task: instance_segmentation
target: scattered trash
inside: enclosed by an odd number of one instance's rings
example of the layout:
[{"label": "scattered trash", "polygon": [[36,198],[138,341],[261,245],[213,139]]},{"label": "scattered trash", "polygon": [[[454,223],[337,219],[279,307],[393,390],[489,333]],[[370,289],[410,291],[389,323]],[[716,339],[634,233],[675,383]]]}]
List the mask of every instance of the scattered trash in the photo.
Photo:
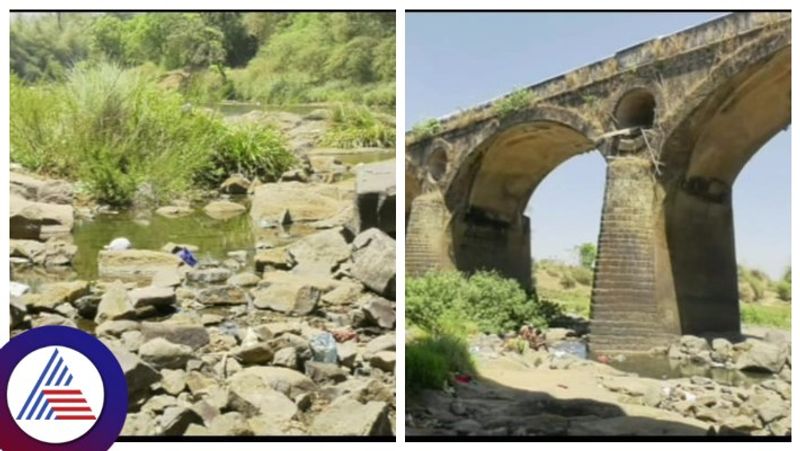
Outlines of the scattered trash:
[{"label": "scattered trash", "polygon": [[323,332],[311,338],[309,346],[311,347],[313,361],[327,363],[337,363],[338,358],[335,338],[330,332]]},{"label": "scattered trash", "polygon": [[126,250],[132,248],[132,243],[126,238],[122,237],[120,238],[116,238],[103,248],[105,250],[115,251],[119,251]]},{"label": "scattered trash", "polygon": [[331,332],[337,342],[343,342],[351,340],[357,337],[357,333],[350,329],[342,329]]},{"label": "scattered trash", "polygon": [[191,267],[197,266],[198,262],[192,253],[186,247],[181,247],[177,254],[185,263]]},{"label": "scattered trash", "polygon": [[472,381],[472,377],[470,375],[466,374],[456,374],[454,378],[456,382],[458,382],[464,384],[468,384]]},{"label": "scattered trash", "polygon": [[597,361],[603,364],[608,364],[609,362],[609,357],[606,355],[602,354],[597,357]]},{"label": "scattered trash", "polygon": [[30,286],[22,283],[12,281],[9,286],[10,290],[11,297],[18,297],[23,295],[30,290]]}]

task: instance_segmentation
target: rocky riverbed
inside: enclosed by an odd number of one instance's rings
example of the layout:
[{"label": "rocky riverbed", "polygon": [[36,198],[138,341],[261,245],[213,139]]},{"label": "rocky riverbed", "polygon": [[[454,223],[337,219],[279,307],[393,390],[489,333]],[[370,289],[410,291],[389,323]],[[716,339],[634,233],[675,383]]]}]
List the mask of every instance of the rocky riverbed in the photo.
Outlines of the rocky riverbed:
[{"label": "rocky riverbed", "polygon": [[[247,214],[255,232],[249,248],[231,249],[221,258],[203,258],[192,268],[172,251],[184,247],[201,256],[203,251],[191,242],[165,242],[160,247],[104,250],[96,255],[97,278],[83,278],[71,266],[79,250],[71,237],[77,219],[85,222],[105,213],[102,208],[76,205],[73,185],[66,182],[43,179],[15,167],[12,173],[11,238],[12,285],[11,312],[12,336],[42,325],[67,325],[93,333],[110,347],[123,367],[129,386],[129,412],[123,435],[393,435],[395,426],[395,173],[393,160],[350,168],[332,155],[308,155],[301,166],[272,183],[257,183],[235,175],[221,185],[219,195],[201,209],[206,215],[220,221]],[[190,203],[177,201],[150,213],[175,219],[201,211]],[[302,129],[292,139],[307,139]]]},{"label": "rocky riverbed", "polygon": [[[685,336],[666,349],[655,349],[644,357],[661,361],[675,370],[663,378],[643,377],[632,371],[619,370],[630,356],[598,356],[604,363],[579,357],[564,351],[564,344],[580,341],[571,330],[555,329],[549,336],[549,351],[525,349],[522,353],[508,348],[502,339],[496,336],[476,336],[469,346],[479,375],[469,381],[457,381],[443,391],[426,391],[409,397],[406,415],[407,435],[558,435],[591,436],[646,435],[791,435],[791,359],[788,333],[771,332],[735,343],[722,339],[707,340],[699,337]],[[691,374],[718,375],[713,369],[725,372],[729,377],[711,377]],[[739,373],[739,377],[732,377],[730,372]]]}]

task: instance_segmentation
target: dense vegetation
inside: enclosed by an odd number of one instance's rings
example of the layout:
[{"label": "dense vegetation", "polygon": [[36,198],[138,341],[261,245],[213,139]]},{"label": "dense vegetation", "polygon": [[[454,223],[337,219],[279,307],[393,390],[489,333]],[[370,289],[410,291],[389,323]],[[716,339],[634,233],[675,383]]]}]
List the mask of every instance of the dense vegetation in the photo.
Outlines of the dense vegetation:
[{"label": "dense vegetation", "polygon": [[268,127],[233,127],[194,105],[228,99],[273,103],[344,102],[333,109],[329,131],[318,144],[332,147],[393,146],[395,138],[393,118],[362,105],[394,106],[395,38],[394,13],[119,13],[97,14],[69,13],[14,15],[11,26],[11,159],[31,170],[81,182],[80,187],[98,202],[122,206],[141,199],[157,202],[194,188],[213,187],[233,172],[268,180],[278,176],[295,162],[282,134]]},{"label": "dense vegetation", "polygon": [[108,61],[124,67],[131,67],[149,63],[158,67],[164,76],[168,71],[180,71],[184,76],[179,85],[182,92],[200,102],[224,99],[256,100],[271,104],[342,101],[393,106],[395,99],[395,13],[251,13],[229,12],[192,13],[123,13],[99,14],[63,13],[15,17],[11,25],[11,71],[25,82],[65,80],[70,69],[79,63]]},{"label": "dense vegetation", "polygon": [[406,371],[407,387],[412,390],[423,388],[441,388],[453,373],[473,371],[465,339],[478,332],[502,334],[518,330],[523,324],[532,324],[542,328],[561,314],[553,304],[538,301],[527,294],[516,281],[504,278],[493,272],[478,272],[470,276],[456,272],[428,273],[422,277],[406,279],[406,318],[410,326],[418,331],[417,336],[406,345]]},{"label": "dense vegetation", "polygon": [[[594,246],[581,245],[576,247],[579,264],[573,265],[553,260],[543,260],[534,262],[533,276],[539,298],[557,304],[567,312],[588,318],[590,313],[590,301],[593,278],[592,266],[595,258]],[[761,270],[739,266],[739,289],[742,317],[742,322],[746,324],[788,328],[791,320],[791,270],[787,269],[782,278],[778,280],[773,280]]]}]

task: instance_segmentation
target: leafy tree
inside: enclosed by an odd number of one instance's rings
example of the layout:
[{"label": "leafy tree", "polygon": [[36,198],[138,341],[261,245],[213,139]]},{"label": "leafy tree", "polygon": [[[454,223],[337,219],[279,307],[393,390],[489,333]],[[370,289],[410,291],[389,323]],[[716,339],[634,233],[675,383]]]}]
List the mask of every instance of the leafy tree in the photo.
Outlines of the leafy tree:
[{"label": "leafy tree", "polygon": [[596,246],[592,243],[587,242],[575,247],[578,254],[581,266],[587,268],[591,269],[593,266],[596,259],[597,253]]}]

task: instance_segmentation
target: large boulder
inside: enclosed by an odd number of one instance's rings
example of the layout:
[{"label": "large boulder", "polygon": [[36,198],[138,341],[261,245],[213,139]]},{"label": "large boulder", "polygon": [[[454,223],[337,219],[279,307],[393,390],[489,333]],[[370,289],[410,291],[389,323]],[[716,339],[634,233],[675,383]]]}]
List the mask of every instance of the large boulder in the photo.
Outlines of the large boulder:
[{"label": "large boulder", "polygon": [[352,266],[350,270],[352,276],[362,282],[366,286],[377,293],[390,299],[395,299],[395,257],[396,253],[394,240],[379,229],[373,228],[359,234],[353,242]]},{"label": "large boulder", "polygon": [[268,379],[263,378],[257,371],[243,370],[230,378],[228,382],[229,396],[228,409],[242,413],[248,417],[260,415],[271,415],[277,421],[289,421],[297,415],[298,409],[292,400],[288,398],[286,394],[273,388]]},{"label": "large boulder", "polygon": [[321,184],[308,184],[297,182],[287,182],[285,183],[269,183],[258,186],[254,189],[250,213],[251,217],[257,225],[265,223],[278,224],[285,210],[289,209],[294,222],[306,222],[324,219],[334,215],[347,207],[348,191],[333,185]]},{"label": "large boulder", "polygon": [[205,288],[201,290],[197,293],[197,301],[207,306],[234,305],[246,305],[249,301],[250,297],[246,291],[238,286],[229,285],[217,286]]},{"label": "large boulder", "polygon": [[135,309],[139,309],[147,307],[164,308],[172,306],[176,302],[176,297],[174,288],[168,287],[164,287],[148,286],[150,287],[137,288],[130,291],[128,295],[132,305]]},{"label": "large boulder", "polygon": [[316,384],[306,376],[298,371],[286,368],[263,366],[254,366],[242,370],[231,378],[230,383],[232,386],[235,380],[243,384],[246,382],[260,386],[262,385],[278,391],[291,398],[316,390]]},{"label": "large boulder", "polygon": [[290,245],[287,250],[289,255],[295,263],[291,272],[303,274],[329,275],[339,264],[350,257],[351,249],[345,237],[346,230],[339,228],[318,232],[305,237]]},{"label": "large boulder", "polygon": [[390,409],[387,404],[383,402],[373,401],[363,404],[354,399],[345,396],[337,399],[315,417],[309,431],[313,435],[335,435],[368,436],[393,435],[388,414]]},{"label": "large boulder", "polygon": [[10,188],[11,194],[25,198],[26,200],[50,204],[56,204],[67,205],[72,203],[73,199],[73,187],[68,181],[59,180],[43,179],[30,175],[12,171],[10,174]]},{"label": "large boulder", "polygon": [[228,194],[240,195],[247,194],[252,182],[245,177],[239,174],[234,174],[226,179],[220,186],[220,192]]},{"label": "large boulder", "polygon": [[169,321],[165,322],[144,322],[140,325],[144,340],[148,341],[157,338],[162,338],[174,343],[188,346],[193,349],[197,349],[209,344],[210,340],[209,334],[206,328],[199,324],[184,324]]},{"label": "large boulder", "polygon": [[35,265],[48,266],[61,266],[70,265],[72,261],[77,253],[77,246],[61,239],[52,238],[43,243],[35,240],[10,240],[10,256],[25,258]]},{"label": "large boulder", "polygon": [[298,279],[261,283],[258,288],[253,290],[254,306],[261,309],[268,309],[287,314],[298,315],[306,315],[314,311],[319,301],[321,294],[320,290],[316,287],[300,278]]},{"label": "large boulder", "polygon": [[356,191],[354,223],[354,233],[359,233],[373,227],[377,228],[392,236],[396,235],[396,216],[395,212],[396,198],[396,166],[395,160],[369,164],[358,167],[356,175]]},{"label": "large boulder", "polygon": [[213,201],[204,207],[204,210],[207,215],[215,219],[228,219],[239,215],[245,212],[246,208],[245,206],[234,202],[226,201]]},{"label": "large boulder", "polygon": [[778,373],[784,365],[789,354],[789,348],[786,344],[765,342],[761,340],[749,339],[744,344],[743,349],[738,355],[735,360],[735,367],[740,370],[761,371],[765,372]]},{"label": "large boulder", "polygon": [[68,233],[72,230],[74,223],[74,207],[66,205],[49,204],[29,201],[19,196],[11,195],[10,200],[10,239],[25,239],[42,240],[57,234]]},{"label": "large boulder", "polygon": [[64,303],[75,301],[89,293],[89,283],[85,281],[75,281],[71,282],[56,282],[43,284],[37,293],[27,293],[19,299],[30,311],[54,311],[56,307]]},{"label": "large boulder", "polygon": [[193,357],[193,351],[191,347],[184,345],[173,343],[163,338],[155,338],[141,345],[139,349],[139,354],[143,360],[157,368],[181,369],[185,367],[188,360]]},{"label": "large boulder", "polygon": [[137,280],[151,280],[153,276],[162,271],[173,270],[181,265],[182,261],[178,256],[168,253],[149,250],[129,249],[117,251],[100,251],[98,257],[99,274],[101,278],[113,279],[117,278],[128,280],[132,279]]},{"label": "large boulder", "polygon": [[96,324],[100,324],[106,321],[111,321],[123,319],[131,319],[135,317],[135,309],[128,295],[128,293],[123,283],[119,281],[116,281],[109,286],[98,304],[95,319]]},{"label": "large boulder", "polygon": [[129,404],[134,405],[150,395],[150,385],[161,380],[161,374],[134,354],[126,350],[120,346],[109,342],[104,342],[114,355],[121,367],[125,376],[127,383]]}]

